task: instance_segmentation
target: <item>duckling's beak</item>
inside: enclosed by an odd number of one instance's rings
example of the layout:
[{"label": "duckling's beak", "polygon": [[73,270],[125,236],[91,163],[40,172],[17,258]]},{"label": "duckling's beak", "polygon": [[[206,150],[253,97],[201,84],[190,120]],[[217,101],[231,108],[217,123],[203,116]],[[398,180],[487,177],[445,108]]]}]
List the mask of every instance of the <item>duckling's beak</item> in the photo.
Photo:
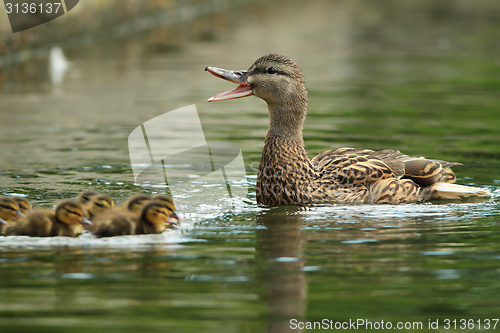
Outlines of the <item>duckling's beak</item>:
[{"label": "duckling's beak", "polygon": [[215,76],[231,82],[239,84],[235,89],[218,94],[208,99],[208,102],[226,100],[239,98],[248,96],[253,95],[253,91],[252,87],[248,84],[246,82],[248,71],[233,71],[225,70],[220,68],[212,67],[206,67],[205,70],[209,72]]},{"label": "duckling's beak", "polygon": [[17,210],[16,213],[16,215],[14,216],[18,217],[22,217],[25,215],[19,210]]},{"label": "duckling's beak", "polygon": [[177,225],[179,221],[183,220],[182,219],[177,213],[176,211],[172,211],[172,214],[167,218],[167,222],[171,224],[175,224]]},{"label": "duckling's beak", "polygon": [[7,222],[0,218],[0,225],[7,225]]},{"label": "duckling's beak", "polygon": [[92,222],[86,218],[84,217],[83,216],[80,222],[80,223],[84,225],[88,225],[92,226]]}]

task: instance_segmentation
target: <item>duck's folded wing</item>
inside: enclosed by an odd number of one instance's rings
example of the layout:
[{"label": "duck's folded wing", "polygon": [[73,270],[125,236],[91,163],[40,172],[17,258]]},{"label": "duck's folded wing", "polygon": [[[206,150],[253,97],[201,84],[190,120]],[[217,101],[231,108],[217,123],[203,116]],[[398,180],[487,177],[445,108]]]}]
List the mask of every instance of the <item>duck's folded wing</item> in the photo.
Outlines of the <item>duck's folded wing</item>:
[{"label": "duck's folded wing", "polygon": [[316,167],[320,174],[322,179],[334,179],[337,184],[348,184],[352,185],[361,184],[366,184],[389,178],[395,178],[394,171],[385,163],[381,160],[374,157],[350,154],[352,155],[333,155],[326,157],[317,163]]},{"label": "duck's folded wing", "polygon": [[405,173],[403,178],[410,179],[416,183],[423,187],[430,186],[437,182],[453,183],[456,179],[456,178],[450,167],[457,165],[461,165],[461,163],[455,163],[438,160],[428,159],[421,157],[411,157],[403,154],[397,159],[404,162],[405,166]]},{"label": "duck's folded wing", "polygon": [[416,157],[409,156],[397,151],[386,149],[388,150],[375,151],[366,149],[340,148],[335,150],[330,150],[322,153],[312,159],[311,163],[321,171],[330,170],[334,173],[341,175],[348,180],[352,180],[356,183],[363,182],[367,183],[393,177],[397,178],[410,179],[420,186],[429,186],[437,182],[452,183],[457,179],[449,167],[456,165],[460,165],[460,163],[455,163],[438,160],[428,159],[420,156]]}]

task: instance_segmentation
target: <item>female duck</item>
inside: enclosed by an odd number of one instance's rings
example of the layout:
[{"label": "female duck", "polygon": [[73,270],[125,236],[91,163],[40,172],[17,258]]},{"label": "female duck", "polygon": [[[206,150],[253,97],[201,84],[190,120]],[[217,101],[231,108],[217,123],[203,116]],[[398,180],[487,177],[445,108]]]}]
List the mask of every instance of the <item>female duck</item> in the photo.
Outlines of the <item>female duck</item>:
[{"label": "female duck", "polygon": [[67,200],[57,204],[55,211],[44,209],[38,209],[34,210],[23,218],[14,226],[8,229],[6,233],[13,235],[25,235],[35,237],[66,236],[77,236],[84,231],[82,224],[90,224],[92,223],[83,216],[83,210],[80,204],[71,200]]},{"label": "female duck", "polygon": [[465,186],[450,184],[456,179],[449,167],[460,164],[409,156],[393,150],[374,151],[366,149],[343,148],[327,151],[311,159],[307,156],[302,137],[302,130],[307,111],[308,96],[301,70],[291,59],[281,55],[271,54],[260,58],[246,71],[230,71],[213,67],[205,68],[212,74],[223,79],[239,84],[235,89],[221,93],[209,99],[208,102],[225,100],[254,95],[264,100],[268,105],[270,120],[270,125],[266,138],[258,173],[256,193],[258,203],[268,205],[281,205],[327,203],[394,203],[436,199],[458,199],[472,196],[487,197],[491,195],[488,191]]}]

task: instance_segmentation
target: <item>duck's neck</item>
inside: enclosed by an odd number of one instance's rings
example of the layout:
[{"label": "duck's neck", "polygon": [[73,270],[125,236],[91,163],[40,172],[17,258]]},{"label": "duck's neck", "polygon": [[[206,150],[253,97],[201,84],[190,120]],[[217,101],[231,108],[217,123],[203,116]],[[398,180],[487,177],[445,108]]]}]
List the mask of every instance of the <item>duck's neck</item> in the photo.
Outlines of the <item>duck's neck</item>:
[{"label": "duck's neck", "polygon": [[307,110],[307,95],[304,97],[296,96],[293,98],[288,98],[285,103],[268,104],[270,120],[270,125],[268,135],[275,135],[292,142],[299,143],[303,146],[303,141],[302,132]]},{"label": "duck's neck", "polygon": [[301,113],[297,108],[297,104],[295,104],[293,109],[284,109],[285,105],[281,108],[270,109],[270,127],[265,142],[264,148],[262,154],[257,181],[257,202],[262,204],[273,205],[293,204],[302,201],[298,197],[317,175],[309,159],[303,143],[302,133],[302,129],[305,116],[305,110],[307,103],[303,103]]}]

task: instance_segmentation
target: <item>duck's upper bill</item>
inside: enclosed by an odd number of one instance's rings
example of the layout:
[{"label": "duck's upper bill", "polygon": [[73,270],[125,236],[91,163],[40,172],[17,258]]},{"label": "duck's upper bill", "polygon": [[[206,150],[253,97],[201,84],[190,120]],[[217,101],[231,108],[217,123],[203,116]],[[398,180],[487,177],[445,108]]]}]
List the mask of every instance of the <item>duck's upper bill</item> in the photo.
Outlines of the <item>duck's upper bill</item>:
[{"label": "duck's upper bill", "polygon": [[207,67],[204,69],[217,77],[239,84],[236,88],[229,91],[223,92],[216,95],[208,99],[208,102],[226,100],[239,98],[248,96],[253,95],[253,90],[251,86],[247,82],[246,84],[247,71],[230,71],[219,68],[213,67]]}]

